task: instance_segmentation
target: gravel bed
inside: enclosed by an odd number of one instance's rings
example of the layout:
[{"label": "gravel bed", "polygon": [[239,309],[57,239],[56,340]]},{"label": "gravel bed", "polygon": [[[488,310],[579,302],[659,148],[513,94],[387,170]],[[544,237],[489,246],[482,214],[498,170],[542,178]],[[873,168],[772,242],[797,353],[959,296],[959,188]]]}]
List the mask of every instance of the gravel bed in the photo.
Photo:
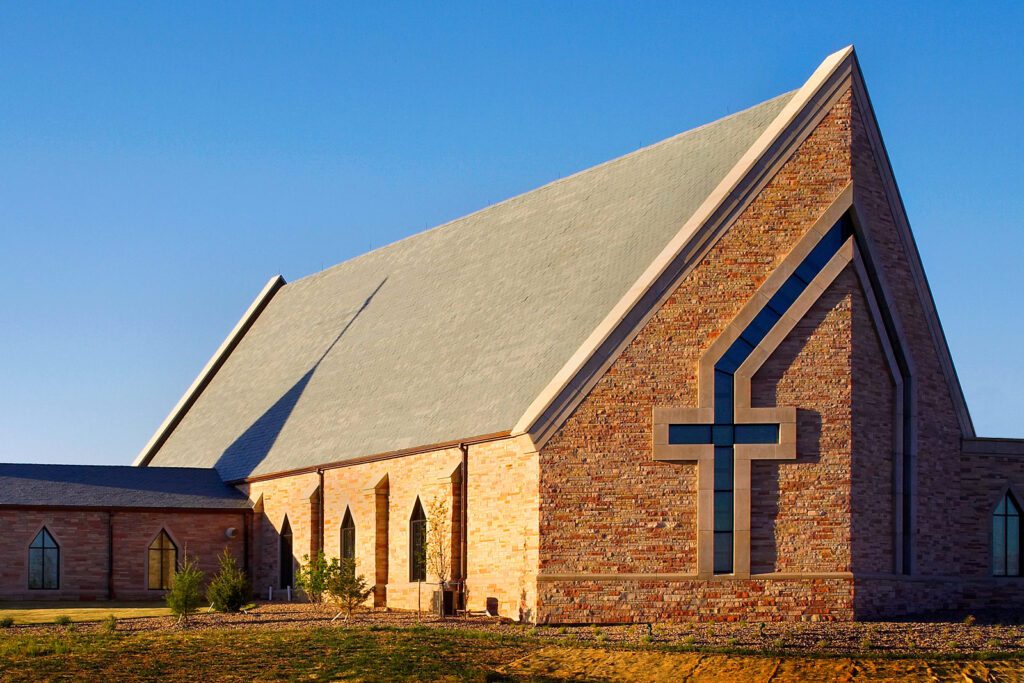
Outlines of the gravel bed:
[{"label": "gravel bed", "polygon": [[[836,654],[867,653],[913,655],[967,655],[985,652],[1016,653],[1024,655],[1024,625],[989,622],[977,623],[970,617],[962,621],[951,620],[890,622],[780,622],[764,623],[751,622],[609,626],[532,626],[480,615],[442,620],[432,615],[392,610],[358,611],[347,622],[343,616],[333,621],[334,611],[318,609],[306,603],[261,602],[245,613],[231,614],[199,612],[184,628],[171,617],[122,618],[117,621],[117,632],[136,633],[216,629],[271,629],[374,627],[409,628],[420,626],[433,628],[483,630],[497,634],[527,636],[564,645],[596,645],[617,644],[666,646]],[[24,625],[5,630],[9,633],[53,633],[69,628],[52,625]],[[103,632],[103,622],[80,622],[70,627],[81,632]]]}]

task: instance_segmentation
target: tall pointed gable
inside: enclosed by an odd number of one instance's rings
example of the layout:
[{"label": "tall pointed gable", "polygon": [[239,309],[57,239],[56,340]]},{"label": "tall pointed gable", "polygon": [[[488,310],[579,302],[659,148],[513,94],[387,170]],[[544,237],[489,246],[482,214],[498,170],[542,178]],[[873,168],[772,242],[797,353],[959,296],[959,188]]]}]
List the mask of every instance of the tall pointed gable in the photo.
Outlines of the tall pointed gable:
[{"label": "tall pointed gable", "polygon": [[140,456],[138,464],[215,466],[227,479],[291,470],[434,443],[508,431],[550,381],[789,102],[790,93],[713,123],[677,136],[278,288],[228,353]]}]

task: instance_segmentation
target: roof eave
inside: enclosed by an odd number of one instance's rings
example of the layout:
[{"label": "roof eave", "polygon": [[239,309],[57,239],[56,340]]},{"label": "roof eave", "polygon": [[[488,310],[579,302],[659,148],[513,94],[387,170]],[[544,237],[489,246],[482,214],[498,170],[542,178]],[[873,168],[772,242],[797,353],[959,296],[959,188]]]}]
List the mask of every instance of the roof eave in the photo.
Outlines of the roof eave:
[{"label": "roof eave", "polygon": [[190,386],[134,460],[133,466],[146,466],[178,425],[207,386],[274,296],[286,283],[282,275],[275,275],[267,282],[240,319],[203,368]]}]

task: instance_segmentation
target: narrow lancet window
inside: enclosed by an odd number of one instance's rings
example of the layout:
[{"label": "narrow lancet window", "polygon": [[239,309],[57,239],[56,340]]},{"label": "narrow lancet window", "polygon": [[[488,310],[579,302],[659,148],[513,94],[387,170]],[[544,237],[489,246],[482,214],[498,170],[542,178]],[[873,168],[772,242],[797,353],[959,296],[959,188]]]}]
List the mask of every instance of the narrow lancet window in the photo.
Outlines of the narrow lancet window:
[{"label": "narrow lancet window", "polygon": [[352,560],[355,558],[355,525],[349,509],[347,509],[341,526],[341,559]]},{"label": "narrow lancet window", "polygon": [[60,553],[59,547],[48,530],[44,527],[37,534],[29,547],[29,578],[28,585],[29,589],[50,589],[54,590],[59,588],[59,575]]},{"label": "narrow lancet window", "polygon": [[148,588],[152,590],[170,590],[177,563],[177,548],[165,530],[161,531],[151,543],[148,550]]},{"label": "narrow lancet window", "polygon": [[427,576],[426,563],[426,544],[427,522],[421,503],[417,498],[410,521],[410,581],[426,581]]},{"label": "narrow lancet window", "polygon": [[1021,529],[1020,524],[1020,508],[1011,494],[1007,493],[999,503],[993,515],[993,539],[992,543],[993,559],[993,574],[997,576],[1021,576],[1020,555]]}]

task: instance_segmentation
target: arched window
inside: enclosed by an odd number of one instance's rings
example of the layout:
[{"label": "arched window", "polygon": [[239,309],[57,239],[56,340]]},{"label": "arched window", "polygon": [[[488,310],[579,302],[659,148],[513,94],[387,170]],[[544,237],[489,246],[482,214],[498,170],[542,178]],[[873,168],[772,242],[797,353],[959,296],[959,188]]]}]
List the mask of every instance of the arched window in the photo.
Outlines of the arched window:
[{"label": "arched window", "polygon": [[1020,508],[1012,495],[1008,491],[997,507],[993,515],[993,574],[997,576],[1021,576],[1020,555],[1021,528],[1020,523]]},{"label": "arched window", "polygon": [[29,547],[29,572],[28,585],[29,589],[59,589],[59,574],[60,552],[59,547],[48,530],[44,527],[36,535]]},{"label": "arched window", "polygon": [[355,558],[355,526],[349,509],[347,508],[341,527],[341,558],[352,560]]},{"label": "arched window", "polygon": [[177,548],[165,530],[161,531],[151,543],[148,552],[149,565],[148,570],[148,589],[153,590],[165,590],[170,589],[177,564]]},{"label": "arched window", "polygon": [[410,521],[410,581],[425,581],[427,577],[426,560],[426,545],[427,521],[419,498],[417,498]]},{"label": "arched window", "polygon": [[292,532],[288,518],[285,516],[280,534],[280,554],[279,558],[280,576],[279,588],[284,589],[293,585],[294,579],[293,539]]}]

